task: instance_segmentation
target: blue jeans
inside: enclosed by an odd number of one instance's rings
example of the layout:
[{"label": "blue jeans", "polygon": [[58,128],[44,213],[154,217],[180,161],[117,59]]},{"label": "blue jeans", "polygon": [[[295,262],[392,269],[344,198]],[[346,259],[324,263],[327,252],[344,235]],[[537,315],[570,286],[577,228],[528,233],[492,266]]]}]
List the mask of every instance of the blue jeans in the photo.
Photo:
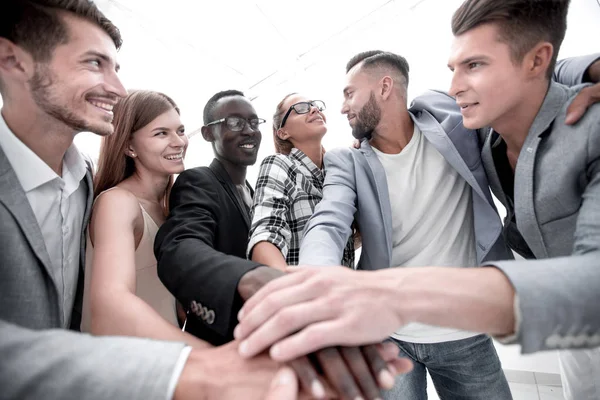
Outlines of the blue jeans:
[{"label": "blue jeans", "polygon": [[399,348],[401,357],[407,357],[413,361],[414,368],[410,373],[398,376],[392,389],[384,393],[384,400],[427,400],[427,369],[430,374],[436,390],[441,400],[463,399],[478,400],[511,400],[512,396],[499,359],[491,339],[486,335],[479,335],[466,339],[447,342],[427,344],[417,344],[391,339]]}]

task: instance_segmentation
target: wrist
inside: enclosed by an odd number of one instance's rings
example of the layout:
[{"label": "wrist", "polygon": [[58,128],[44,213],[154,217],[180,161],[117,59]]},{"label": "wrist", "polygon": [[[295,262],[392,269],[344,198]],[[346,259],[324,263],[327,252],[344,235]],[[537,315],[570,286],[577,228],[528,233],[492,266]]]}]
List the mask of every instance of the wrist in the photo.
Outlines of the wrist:
[{"label": "wrist", "polygon": [[259,290],[270,281],[285,274],[283,271],[265,266],[260,266],[243,275],[238,284],[238,292],[244,301],[246,301]]},{"label": "wrist", "polygon": [[588,68],[587,73],[587,81],[593,83],[599,83],[600,81],[600,59],[596,61]]},{"label": "wrist", "polygon": [[209,363],[210,360],[206,357],[206,352],[211,350],[206,350],[192,349],[189,355],[176,387],[172,400],[180,400],[192,398],[196,398],[202,400],[208,400],[212,398],[210,394],[212,391],[211,385],[213,380],[210,372],[212,369]]}]

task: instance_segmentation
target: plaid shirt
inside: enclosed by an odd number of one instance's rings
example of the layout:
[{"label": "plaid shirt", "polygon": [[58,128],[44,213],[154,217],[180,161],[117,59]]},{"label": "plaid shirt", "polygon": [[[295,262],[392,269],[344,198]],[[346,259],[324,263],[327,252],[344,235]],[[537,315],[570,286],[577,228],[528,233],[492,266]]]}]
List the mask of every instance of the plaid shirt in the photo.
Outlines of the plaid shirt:
[{"label": "plaid shirt", "polygon": [[[324,173],[300,150],[293,148],[289,156],[279,154],[266,157],[262,162],[255,190],[254,203],[252,211],[253,216],[248,247],[249,256],[253,247],[261,241],[269,242],[279,249],[289,265],[297,265],[299,261],[299,252],[305,226],[312,215],[317,204],[321,201],[324,178]],[[354,249],[353,238],[350,239],[344,251],[344,256],[341,264],[350,267],[354,267]]]}]

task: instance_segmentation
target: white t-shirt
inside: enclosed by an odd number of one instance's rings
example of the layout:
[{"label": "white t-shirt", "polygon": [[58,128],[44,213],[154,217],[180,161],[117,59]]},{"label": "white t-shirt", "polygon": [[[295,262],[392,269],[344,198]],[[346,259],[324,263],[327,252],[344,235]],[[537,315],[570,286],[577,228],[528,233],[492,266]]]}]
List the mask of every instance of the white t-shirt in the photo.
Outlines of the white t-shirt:
[{"label": "white t-shirt", "polygon": [[[392,265],[397,267],[444,266],[454,266],[471,267],[476,265],[476,255],[471,190],[466,182],[423,135],[415,124],[413,136],[408,145],[399,154],[386,154],[373,148],[385,170],[390,198],[392,217]],[[412,322],[391,335],[398,340],[416,343],[434,343],[464,339],[475,335],[475,333],[436,327]]]}]

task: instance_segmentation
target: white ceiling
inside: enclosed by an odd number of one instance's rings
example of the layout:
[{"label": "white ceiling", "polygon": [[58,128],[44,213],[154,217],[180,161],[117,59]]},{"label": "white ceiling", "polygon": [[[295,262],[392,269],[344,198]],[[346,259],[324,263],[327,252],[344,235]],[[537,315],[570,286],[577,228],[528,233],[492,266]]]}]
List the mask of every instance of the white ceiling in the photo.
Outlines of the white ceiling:
[{"label": "white ceiling", "polygon": [[[127,88],[142,88],[162,91],[174,98],[182,110],[182,118],[189,133],[202,125],[202,110],[208,98],[218,91],[228,89],[242,89],[254,102],[259,115],[267,119],[259,159],[273,152],[269,117],[282,97],[292,91],[326,101],[329,132],[323,141],[328,148],[350,144],[351,138],[345,119],[339,113],[346,61],[359,51],[378,49],[393,51],[406,57],[411,66],[409,97],[413,97],[428,88],[447,89],[450,77],[446,63],[451,40],[450,17],[463,0],[330,0],[308,1],[258,0],[169,0],[95,0],[99,7],[121,30],[124,40],[120,53],[121,77]],[[596,0],[572,0],[569,15],[569,28],[560,56],[568,56],[599,51],[596,38],[600,37],[600,7]],[[186,161],[188,167],[208,164],[212,158],[212,148],[198,135],[192,138]],[[97,153],[98,139],[90,134],[79,135],[76,141],[82,149],[94,157]]]}]

